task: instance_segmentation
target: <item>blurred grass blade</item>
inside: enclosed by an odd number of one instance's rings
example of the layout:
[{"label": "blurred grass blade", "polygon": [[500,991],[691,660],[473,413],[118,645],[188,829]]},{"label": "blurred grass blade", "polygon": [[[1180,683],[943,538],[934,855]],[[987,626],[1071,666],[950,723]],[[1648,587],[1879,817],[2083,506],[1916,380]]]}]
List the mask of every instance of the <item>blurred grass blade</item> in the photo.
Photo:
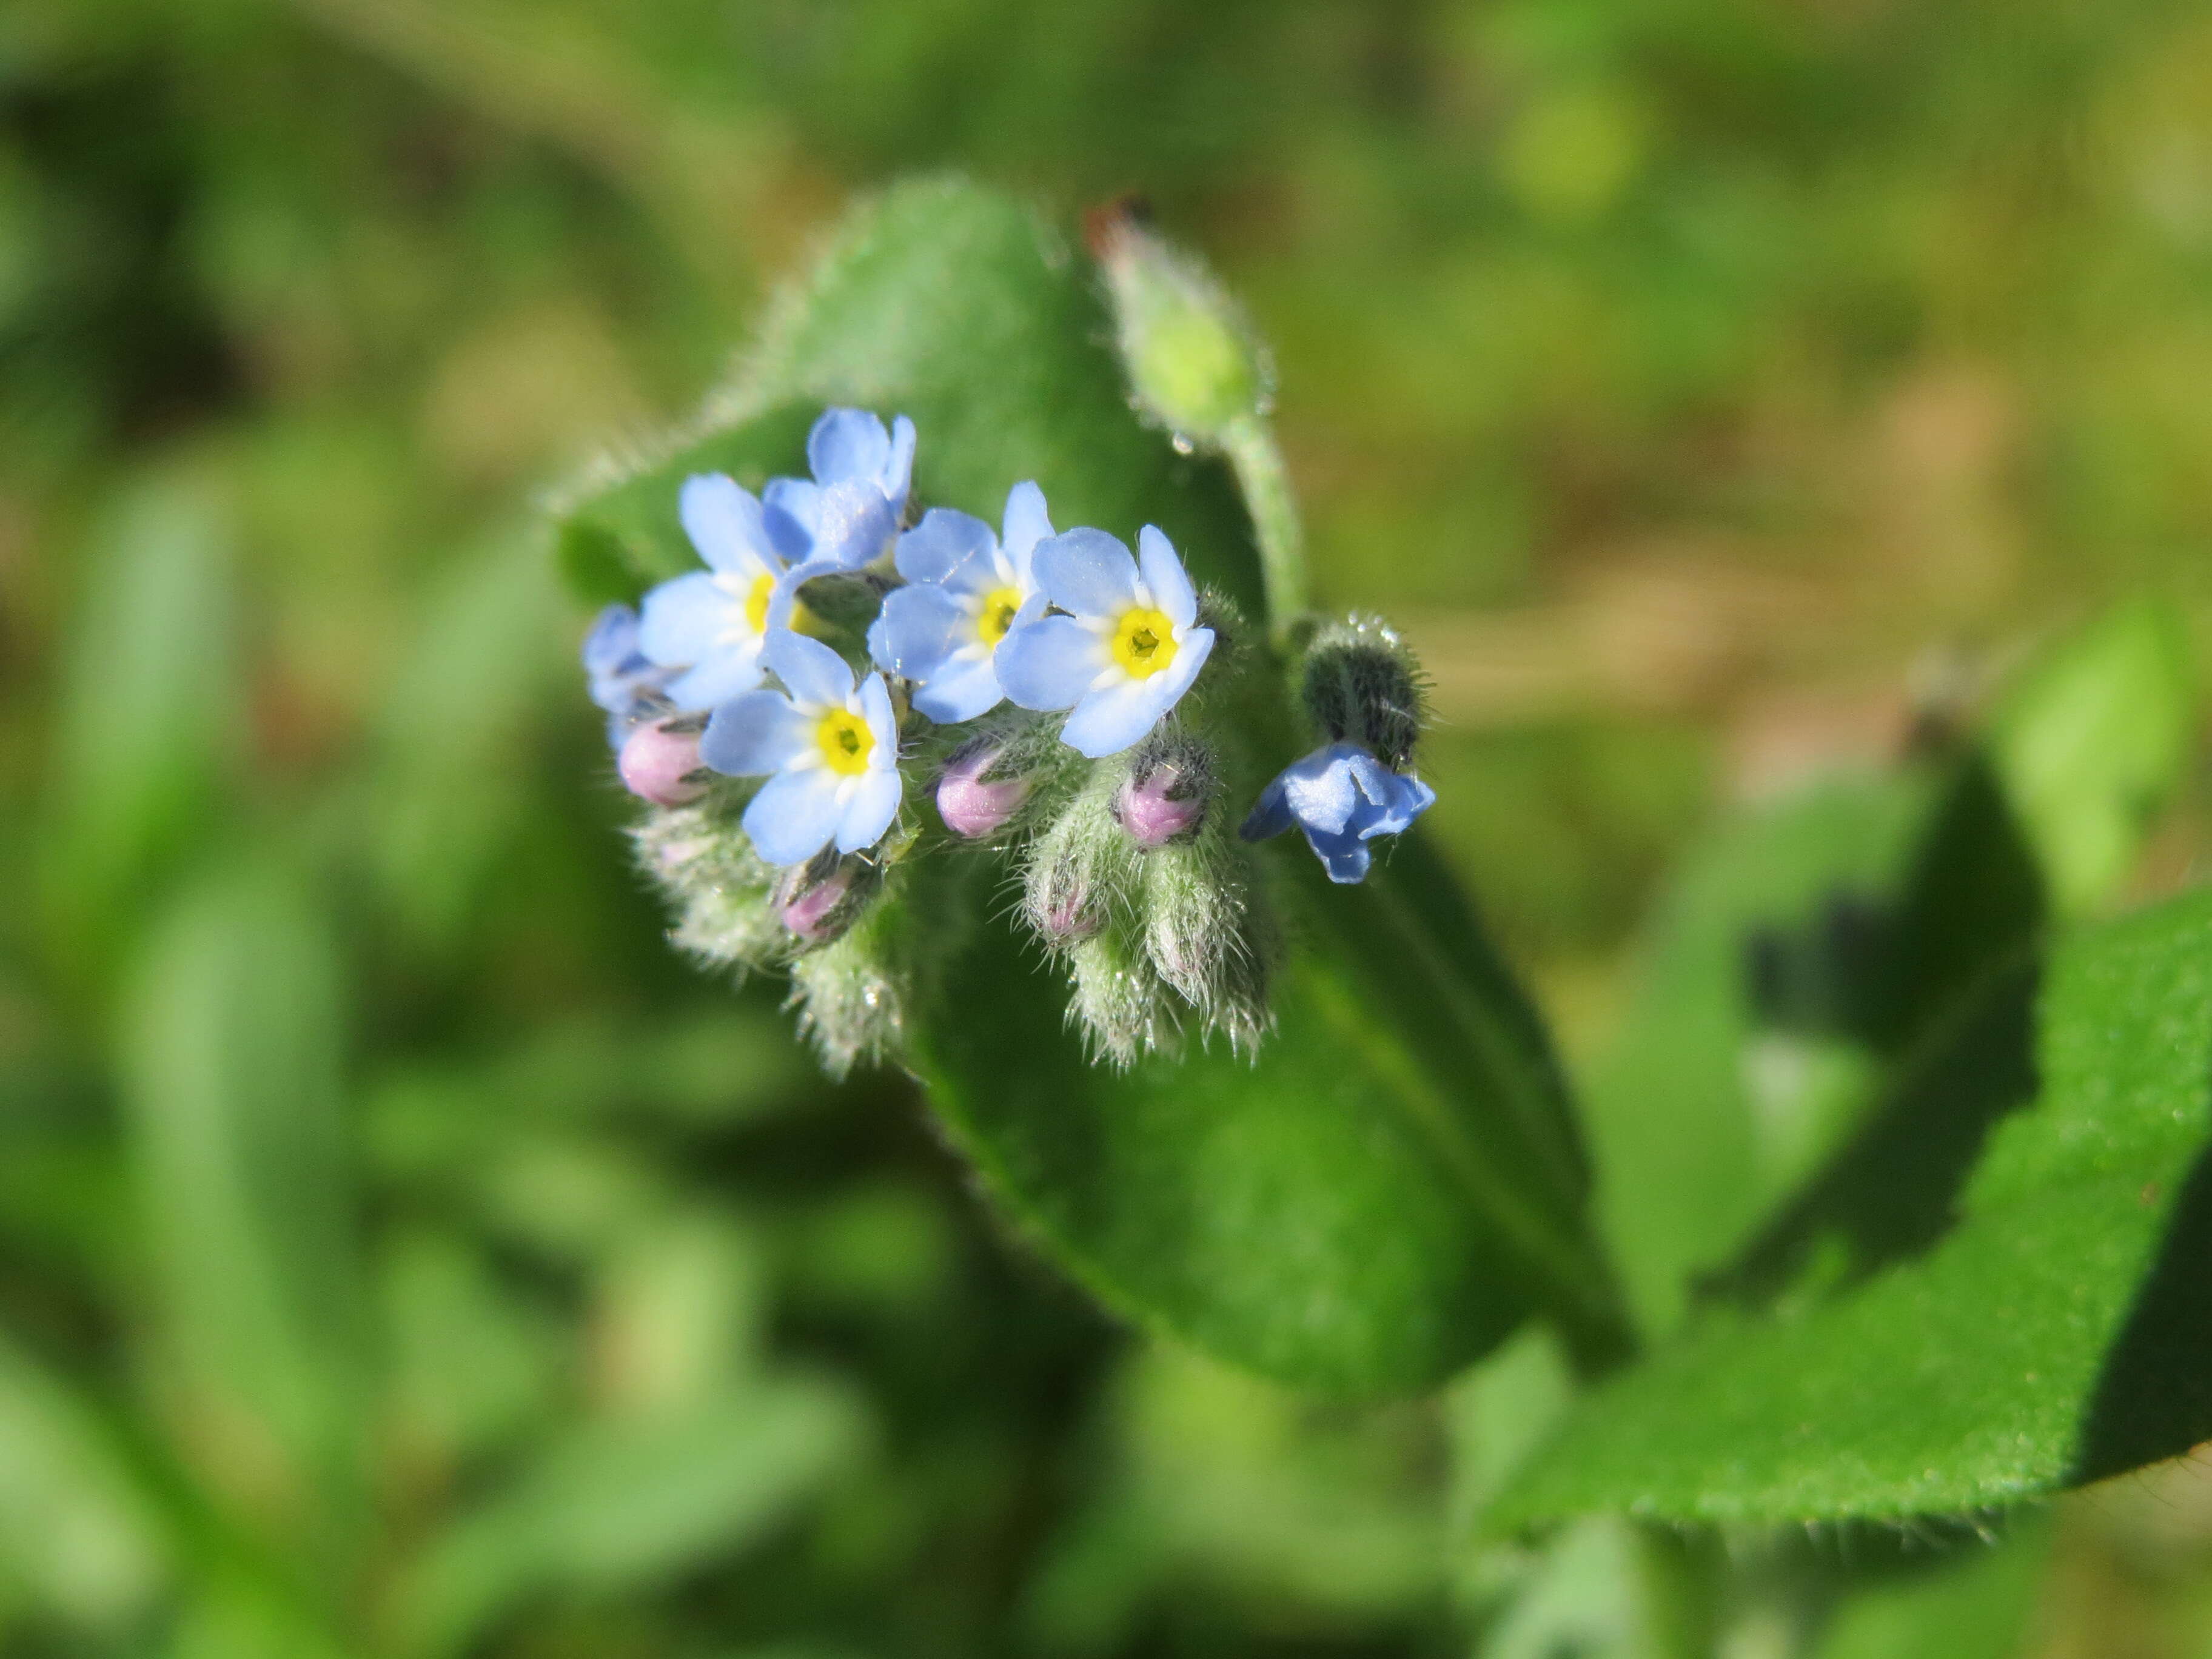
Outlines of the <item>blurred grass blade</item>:
[{"label": "blurred grass blade", "polygon": [[122,1066],[129,1121],[137,1152],[162,1353],[173,1364],[190,1444],[211,1481],[284,1525],[337,1522],[356,1492],[362,1353],[354,1219],[343,1117],[341,983],[334,945],[309,902],[285,874],[259,866],[228,868],[195,881],[155,928],[124,1010]]},{"label": "blurred grass blade", "polygon": [[54,783],[47,805],[46,893],[53,949],[74,970],[97,970],[128,944],[133,904],[147,895],[152,878],[195,836],[232,761],[241,708],[230,526],[208,480],[176,471],[145,478],[125,489],[93,525],[58,714]]},{"label": "blurred grass blade", "polygon": [[840,1388],[809,1379],[788,1378],[726,1393],[680,1414],[596,1424],[554,1443],[518,1479],[435,1539],[402,1584],[391,1618],[402,1653],[443,1656],[465,1651],[499,1618],[534,1595],[626,1593],[647,1589],[748,1547],[791,1516],[859,1456],[868,1437],[860,1407]]},{"label": "blurred grass blade", "polygon": [[2194,716],[2194,685],[2185,626],[2172,607],[2154,599],[2124,601],[2034,665],[2008,694],[1993,720],[1990,746],[1996,768],[2044,872],[2057,909],[2068,917],[2092,913],[2109,900],[2132,869],[2150,817],[2178,786],[2190,752]]},{"label": "blurred grass blade", "polygon": [[99,1634],[118,1635],[142,1613],[162,1588],[171,1565],[157,1516],[115,1456],[87,1407],[65,1382],[0,1340],[0,1583],[60,1624]]},{"label": "blurred grass blade", "polygon": [[1814,1650],[1814,1659],[2006,1659],[2024,1650],[2051,1553],[2051,1529],[2045,1517],[2031,1516],[2012,1528],[2012,1534],[1993,1547],[1970,1543],[1966,1559],[1914,1576],[1903,1583],[1877,1585],[1845,1603]]},{"label": "blurred grass blade", "polygon": [[529,809],[526,781],[514,768],[514,757],[528,750],[530,726],[577,684],[573,634],[539,547],[530,538],[501,537],[466,557],[434,593],[425,623],[394,678],[378,723],[379,766],[347,820],[349,833],[373,837],[364,851],[397,921],[410,941],[445,951],[462,937],[482,887]]}]

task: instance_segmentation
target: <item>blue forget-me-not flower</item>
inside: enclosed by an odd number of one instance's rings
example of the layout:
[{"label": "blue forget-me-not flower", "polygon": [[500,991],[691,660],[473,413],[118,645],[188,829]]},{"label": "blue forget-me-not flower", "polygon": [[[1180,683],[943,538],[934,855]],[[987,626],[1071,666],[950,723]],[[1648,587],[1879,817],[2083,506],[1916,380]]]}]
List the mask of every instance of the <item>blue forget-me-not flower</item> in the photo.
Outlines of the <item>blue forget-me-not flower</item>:
[{"label": "blue forget-me-not flower", "polygon": [[[1139,534],[1140,562],[1119,539],[1098,529],[1076,528],[1039,544],[1031,557],[1038,590],[996,651],[995,672],[1009,698],[1024,708],[1073,710],[1060,733],[1064,741],[1089,758],[1115,755],[1143,738],[1189,689],[1214,646],[1213,630],[1196,625],[1197,596],[1172,545],[1160,530],[1147,525]],[[1065,614],[1044,614],[1045,600]]]},{"label": "blue forget-me-not flower", "polygon": [[1392,770],[1363,748],[1346,741],[1322,747],[1288,767],[1267,785],[1239,831],[1248,842],[1267,838],[1297,824],[1334,882],[1349,884],[1362,881],[1370,867],[1372,839],[1403,833],[1437,799],[1430,786]]},{"label": "blue forget-me-not flower", "polygon": [[620,604],[608,605],[599,613],[581,647],[580,658],[586,673],[591,700],[608,714],[607,732],[610,746],[619,750],[632,726],[657,714],[668,712],[670,704],[661,693],[672,672],[651,660],[639,650],[640,619],[632,607]]},{"label": "blue forget-me-not flower", "polygon": [[933,508],[898,539],[895,567],[909,585],[890,592],[867,639],[877,664],[916,683],[913,705],[933,720],[949,724],[973,720],[999,704],[1006,695],[994,665],[999,647],[1038,590],[1032,572],[1032,552],[1053,533],[1043,493],[1033,481],[1015,484],[1006,501],[1003,539],[979,518],[951,509]]},{"label": "blue forget-me-not flower", "polygon": [[869,410],[833,407],[815,422],[806,444],[811,480],[775,479],[767,486],[763,497],[775,529],[787,522],[805,537],[804,562],[793,574],[793,586],[815,575],[860,568],[877,559],[890,545],[907,503],[915,446],[915,429],[910,419],[900,415],[887,430],[881,418]]},{"label": "blue forget-me-not flower", "polygon": [[783,586],[789,556],[805,554],[796,527],[787,520],[777,532],[763,502],[724,474],[696,476],[685,480],[679,500],[679,516],[691,544],[710,568],[675,578],[653,588],[645,598],[638,643],[645,655],[672,672],[666,696],[681,710],[705,710],[762,684],[762,647],[771,626],[782,623],[790,601]]},{"label": "blue forget-me-not flower", "polygon": [[770,635],[763,655],[787,690],[753,690],[724,702],[714,712],[700,744],[701,758],[714,770],[734,776],[768,776],[743,813],[742,823],[760,857],[773,866],[804,864],[832,842],[842,854],[871,847],[882,838],[897,815],[902,794],[896,722],[888,688],[881,674],[870,673],[858,684],[845,659],[818,641],[779,629]]}]

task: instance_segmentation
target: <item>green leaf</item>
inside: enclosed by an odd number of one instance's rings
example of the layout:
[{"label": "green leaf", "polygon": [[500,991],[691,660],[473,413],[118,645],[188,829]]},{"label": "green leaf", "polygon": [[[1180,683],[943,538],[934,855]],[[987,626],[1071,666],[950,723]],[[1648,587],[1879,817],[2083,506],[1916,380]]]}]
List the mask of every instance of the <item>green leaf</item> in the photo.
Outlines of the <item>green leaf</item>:
[{"label": "green leaf", "polygon": [[[961,887],[941,859],[918,888],[961,889],[923,924],[945,965],[921,991],[910,1057],[952,1136],[1015,1222],[1112,1307],[1230,1360],[1302,1384],[1363,1395],[1419,1390],[1459,1369],[1540,1306],[1560,1314],[1586,1344],[1618,1340],[1618,1316],[1582,1220],[1583,1162],[1542,1028],[1489,945],[1455,882],[1415,836],[1362,889],[1331,889],[1304,848],[1289,842],[1268,853],[1298,946],[1280,982],[1280,1025],[1254,1064],[1219,1048],[1117,1073],[1088,1064],[1063,1022],[1064,988],[1008,928],[983,921],[1000,903],[988,884]],[[902,187],[856,214],[809,283],[784,296],[742,385],[653,465],[575,505],[560,532],[568,565],[642,582],[695,564],[675,518],[676,491],[688,471],[726,465],[750,481],[796,466],[806,420],[831,401],[910,415],[919,426],[915,498],[996,519],[1014,482],[1041,480],[1058,525],[1095,524],[1127,538],[1148,521],[1167,531],[1198,575],[1261,616],[1259,565],[1231,479],[1217,462],[1188,457],[1133,416],[1095,283],[1056,237],[1017,203],[954,182]]]},{"label": "green leaf", "polygon": [[362,1345],[342,1095],[343,994],[334,944],[308,901],[283,873],[262,866],[222,872],[196,882],[156,927],[123,1012],[125,1094],[140,1172],[165,1359],[173,1362],[218,1485],[258,1492],[273,1482],[291,1510],[327,1521],[353,1488]]},{"label": "green leaf", "polygon": [[2047,878],[2057,910],[2070,916],[2091,913],[2109,898],[2132,866],[2148,818],[2177,786],[2190,753],[2195,692],[2184,624],[2168,605],[2140,598],[2121,604],[2037,663],[2008,693],[1993,721],[1990,746],[1995,766]]},{"label": "green leaf", "polygon": [[[1911,866],[1915,837],[1928,817],[1929,789],[1914,779],[1842,776],[1825,780],[1723,824],[1669,882],[1640,949],[1633,994],[1618,1038],[1589,1077],[1586,1109],[1601,1181],[1600,1210],[1635,1307],[1648,1327],[1663,1329],[1680,1317],[1692,1275],[1723,1261],[1764,1210],[1845,1130],[1869,1085],[1865,1058],[1834,1039],[1838,1005],[1850,1003],[1826,938],[1839,902],[1869,914],[1894,899]],[[1780,957],[1769,1008],[1761,1008],[1752,957],[1765,945]]]},{"label": "green leaf", "polygon": [[[2212,1330],[2202,1318],[2201,1267],[2212,1246],[2212,1162],[2206,1158],[2212,1066],[2212,894],[2196,894],[2069,938],[2054,950],[2034,991],[2032,1021],[2021,1017],[2021,977],[1995,981],[1902,1079],[1893,1113],[1956,1114],[1948,1176],[1934,1180],[1900,1168],[1901,1157],[1866,1158],[1861,1200],[1809,1233],[1795,1284],[1767,1313],[1716,1311],[1670,1348],[1589,1397],[1499,1511],[1508,1523],[1608,1508],[1677,1520],[1733,1521],[1949,1512],[2008,1503],[2176,1455],[2212,1434]],[[1912,1191],[1885,1206],[1863,1195],[1884,1181]],[[1987,1144],[1978,1164],[1956,1145],[1962,1127]],[[2032,1103],[2009,1102],[2023,1069],[2036,1079]]]},{"label": "green leaf", "polygon": [[522,1474],[436,1539],[402,1583],[391,1613],[402,1651],[423,1654],[459,1653],[495,1621],[534,1595],[635,1592],[753,1545],[857,1458],[866,1443],[866,1421],[855,1401],[829,1382],[793,1376],[726,1392],[687,1412],[592,1425],[556,1441]]}]

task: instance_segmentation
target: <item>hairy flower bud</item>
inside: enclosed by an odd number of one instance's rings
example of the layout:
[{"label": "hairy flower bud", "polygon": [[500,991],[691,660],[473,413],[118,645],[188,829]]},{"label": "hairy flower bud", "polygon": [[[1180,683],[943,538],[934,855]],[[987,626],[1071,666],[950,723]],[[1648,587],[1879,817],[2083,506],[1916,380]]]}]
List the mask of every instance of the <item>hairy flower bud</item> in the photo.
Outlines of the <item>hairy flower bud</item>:
[{"label": "hairy flower bud", "polygon": [[885,902],[871,904],[842,936],[797,958],[792,965],[793,1000],[799,1006],[800,1029],[811,1039],[829,1074],[841,1079],[859,1061],[897,1054],[905,1024],[904,975],[896,960],[897,905]]},{"label": "hairy flower bud", "polygon": [[1146,952],[1160,979],[1192,1008],[1202,1027],[1225,1034],[1234,1048],[1252,1049],[1270,1023],[1267,980],[1275,950],[1274,931],[1260,908],[1247,857],[1216,817],[1191,834],[1146,856],[1139,908]]},{"label": "hairy flower bud", "polygon": [[771,899],[781,926],[800,946],[818,946],[840,937],[851,927],[882,884],[882,866],[872,859],[838,854],[827,848],[805,864],[787,869],[779,880]]},{"label": "hairy flower bud", "polygon": [[1027,797],[1031,787],[1029,779],[1019,775],[993,775],[1006,756],[1005,748],[986,740],[969,745],[956,752],[940,775],[935,797],[945,825],[957,835],[973,839],[990,836],[1006,825]]},{"label": "hairy flower bud", "polygon": [[1114,798],[1113,814],[1131,839],[1146,850],[1157,850],[1195,834],[1215,794],[1215,768],[1211,752],[1203,743],[1180,735],[1156,735],[1139,749],[1127,777]]},{"label": "hairy flower bud", "polygon": [[1086,239],[1107,276],[1121,350],[1139,406],[1186,441],[1215,449],[1223,444],[1232,424],[1264,412],[1271,377],[1266,355],[1234,302],[1199,260],[1170,245],[1152,230],[1147,209],[1132,198],[1097,208],[1086,219]]},{"label": "hairy flower bud", "polygon": [[1048,945],[1058,947],[1096,935],[1115,911],[1126,909],[1136,883],[1138,851],[1115,818],[1114,802],[1128,775],[1127,763],[1118,757],[1094,764],[1090,778],[1030,847],[1024,882],[1024,914]]},{"label": "hairy flower bud", "polygon": [[1394,771],[1404,771],[1425,720],[1424,678],[1417,659],[1395,631],[1376,618],[1356,617],[1321,628],[1306,653],[1303,685],[1304,697],[1310,716],[1329,743],[1350,743],[1367,750]]},{"label": "hairy flower bud", "polygon": [[1119,926],[1108,926],[1079,941],[1068,952],[1071,977],[1070,1018],[1080,1026],[1096,1056],[1125,1069],[1146,1054],[1172,1046],[1179,1035],[1169,998],[1141,945],[1127,938]]},{"label": "hairy flower bud", "polygon": [[707,780],[699,750],[702,721],[680,719],[636,726],[626,738],[617,757],[617,770],[629,792],[659,806],[672,807],[689,804],[705,793]]},{"label": "hairy flower bud", "polygon": [[745,972],[773,964],[787,953],[788,937],[780,924],[770,896],[777,873],[761,861],[733,814],[708,797],[696,803],[650,813],[632,832],[640,867],[671,902],[678,915],[670,937],[675,945],[706,962]]}]

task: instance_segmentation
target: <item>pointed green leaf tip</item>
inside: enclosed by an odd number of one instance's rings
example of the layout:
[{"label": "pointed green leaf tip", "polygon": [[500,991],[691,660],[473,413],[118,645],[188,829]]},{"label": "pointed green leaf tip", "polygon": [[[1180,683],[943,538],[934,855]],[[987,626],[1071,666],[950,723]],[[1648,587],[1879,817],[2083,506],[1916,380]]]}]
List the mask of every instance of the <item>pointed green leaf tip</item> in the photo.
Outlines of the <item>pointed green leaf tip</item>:
[{"label": "pointed green leaf tip", "polygon": [[[1066,983],[1001,921],[1003,868],[974,848],[934,841],[882,905],[883,949],[905,951],[914,980],[902,1050],[951,1137],[1014,1226],[1115,1310],[1235,1364],[1311,1388],[1365,1396],[1419,1392],[1475,1358],[1534,1311],[1556,1312],[1585,1348],[1616,1341],[1620,1321],[1584,1224],[1583,1161],[1544,1032],[1443,867],[1409,836],[1365,887],[1332,890],[1302,846],[1267,850],[1267,897],[1297,942],[1276,988],[1277,1028],[1253,1061],[1218,1042],[1120,1071],[1091,1063],[1066,1024]],[[1098,272],[1018,202],[941,179],[898,187],[853,214],[810,277],[782,296],[743,378],[684,438],[637,468],[611,471],[570,503],[559,531],[569,568],[590,574],[589,597],[627,597],[693,562],[676,517],[677,491],[689,472],[726,468],[749,486],[796,465],[807,421],[832,403],[911,416],[919,430],[915,505],[953,507],[994,521],[1015,482],[1038,480],[1060,525],[1095,525],[1130,540],[1146,523],[1165,531],[1200,585],[1218,589],[1254,619],[1267,614],[1253,533],[1228,467],[1183,453],[1133,410]],[[1235,716],[1252,747],[1279,763],[1304,749],[1279,698],[1256,696]],[[1231,782],[1247,801],[1267,775],[1254,761]]]}]

